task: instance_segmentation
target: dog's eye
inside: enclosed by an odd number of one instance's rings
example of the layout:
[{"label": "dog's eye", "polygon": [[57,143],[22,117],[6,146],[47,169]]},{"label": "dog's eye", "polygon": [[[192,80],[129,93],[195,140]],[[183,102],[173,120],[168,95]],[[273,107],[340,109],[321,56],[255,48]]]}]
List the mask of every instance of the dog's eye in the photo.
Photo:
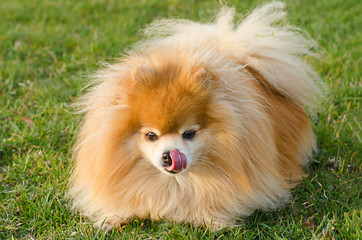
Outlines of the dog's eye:
[{"label": "dog's eye", "polygon": [[188,130],[184,132],[183,135],[182,135],[184,139],[192,139],[195,135],[197,131],[195,130]]},{"label": "dog's eye", "polygon": [[149,132],[144,135],[146,136],[148,140],[153,141],[157,140],[158,138],[157,134],[156,134],[153,132]]}]

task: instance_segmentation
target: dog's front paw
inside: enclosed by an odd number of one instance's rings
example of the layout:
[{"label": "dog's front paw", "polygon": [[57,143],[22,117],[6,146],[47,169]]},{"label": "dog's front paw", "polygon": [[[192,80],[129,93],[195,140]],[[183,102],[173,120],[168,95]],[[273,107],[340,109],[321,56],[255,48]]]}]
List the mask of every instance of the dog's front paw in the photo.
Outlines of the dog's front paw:
[{"label": "dog's front paw", "polygon": [[231,228],[236,226],[231,221],[227,221],[219,219],[213,219],[213,220],[209,222],[205,222],[206,226],[210,231],[215,232],[219,231],[223,229],[226,229]]},{"label": "dog's front paw", "polygon": [[100,219],[94,222],[94,226],[95,228],[99,228],[106,231],[112,230],[113,228],[117,228],[124,224],[125,224],[130,220],[114,217],[107,217]]},{"label": "dog's front paw", "polygon": [[107,231],[112,229],[116,227],[116,225],[110,222],[109,222],[105,219],[101,220],[99,220],[94,223],[94,227],[97,228],[101,228],[103,230]]}]

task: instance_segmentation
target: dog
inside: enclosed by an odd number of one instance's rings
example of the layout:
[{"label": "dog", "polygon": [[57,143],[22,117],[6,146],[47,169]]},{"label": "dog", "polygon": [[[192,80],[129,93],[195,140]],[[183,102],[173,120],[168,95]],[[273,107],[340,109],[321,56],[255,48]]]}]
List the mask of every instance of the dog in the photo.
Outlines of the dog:
[{"label": "dog", "polygon": [[164,219],[176,222],[191,222],[195,225],[208,227],[214,230],[234,226],[235,220],[248,216],[256,209],[273,210],[289,200],[290,191],[304,177],[303,168],[311,158],[316,148],[316,142],[309,118],[318,111],[325,87],[315,71],[304,60],[304,56],[313,55],[317,45],[303,30],[284,24],[284,3],[274,2],[257,8],[239,23],[234,25],[235,10],[224,6],[214,22],[203,24],[185,20],[157,20],[144,29],[145,40],[139,42],[117,63],[106,65],[94,75],[92,86],[79,102],[84,118],[76,145],[69,191],[74,207],[94,220],[96,226],[108,229],[126,223],[134,218],[157,220]]}]

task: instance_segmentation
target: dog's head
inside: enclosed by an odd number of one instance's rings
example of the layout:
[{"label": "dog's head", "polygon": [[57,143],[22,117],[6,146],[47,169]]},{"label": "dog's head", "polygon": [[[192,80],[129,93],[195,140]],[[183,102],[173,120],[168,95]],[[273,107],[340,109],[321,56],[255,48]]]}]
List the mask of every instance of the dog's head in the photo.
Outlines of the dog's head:
[{"label": "dog's head", "polygon": [[210,75],[203,67],[191,67],[178,63],[169,62],[166,64],[160,64],[157,66],[144,66],[136,68],[132,73],[132,85],[131,90],[128,94],[128,105],[131,110],[131,121],[133,126],[137,126],[138,132],[137,146],[145,159],[149,161],[164,173],[173,175],[191,167],[201,156],[207,142],[211,137],[208,133],[208,118],[207,116],[208,108],[211,97],[212,80]]}]

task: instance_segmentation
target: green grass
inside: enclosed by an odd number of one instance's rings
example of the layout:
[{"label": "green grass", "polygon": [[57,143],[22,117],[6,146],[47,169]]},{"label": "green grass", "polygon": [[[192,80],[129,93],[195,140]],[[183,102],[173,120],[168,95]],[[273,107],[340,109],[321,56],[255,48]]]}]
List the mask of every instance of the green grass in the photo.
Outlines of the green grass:
[{"label": "green grass", "polygon": [[[94,72],[101,61],[110,61],[142,36],[137,31],[157,17],[179,17],[197,20],[208,20],[218,9],[218,1],[194,0],[116,0],[105,1],[99,0],[72,1],[68,0],[51,1],[41,0],[2,0],[0,4],[0,199],[0,238],[6,239],[13,238],[56,239],[73,238],[110,239],[114,238],[187,239],[201,238],[210,239],[235,238],[256,239],[361,239],[361,192],[362,188],[361,175],[362,160],[361,127],[361,78],[359,70],[361,63],[361,19],[362,5],[356,0],[287,1],[290,22],[307,29],[311,36],[319,42],[326,53],[322,61],[310,60],[331,90],[330,98],[323,106],[323,110],[313,124],[318,140],[320,153],[308,171],[309,175],[293,192],[292,201],[283,208],[273,212],[258,211],[246,219],[241,227],[214,233],[188,224],[175,225],[165,221],[155,222],[136,220],[122,228],[105,233],[93,228],[88,219],[70,210],[69,203],[64,196],[71,166],[71,150],[79,118],[70,105],[83,93],[88,80],[86,76]],[[244,13],[257,5],[260,1],[235,1],[229,3]]]}]

